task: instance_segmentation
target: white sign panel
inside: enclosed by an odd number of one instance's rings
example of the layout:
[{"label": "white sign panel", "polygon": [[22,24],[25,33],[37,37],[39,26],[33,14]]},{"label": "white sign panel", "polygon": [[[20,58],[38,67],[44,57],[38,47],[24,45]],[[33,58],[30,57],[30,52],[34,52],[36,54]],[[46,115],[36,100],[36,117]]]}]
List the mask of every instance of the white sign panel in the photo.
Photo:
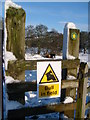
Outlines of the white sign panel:
[{"label": "white sign panel", "polygon": [[39,99],[44,98],[51,98],[60,97],[61,93],[61,61],[53,61],[55,62],[51,61],[47,61],[43,62],[37,62],[37,94]]}]

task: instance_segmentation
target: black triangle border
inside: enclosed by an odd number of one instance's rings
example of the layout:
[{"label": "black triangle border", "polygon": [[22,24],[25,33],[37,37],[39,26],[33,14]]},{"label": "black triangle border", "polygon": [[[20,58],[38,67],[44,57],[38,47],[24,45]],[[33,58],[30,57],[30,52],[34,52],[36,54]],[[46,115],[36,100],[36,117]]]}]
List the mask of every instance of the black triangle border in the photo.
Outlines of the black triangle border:
[{"label": "black triangle border", "polygon": [[[49,64],[51,63],[49,63],[41,79],[39,83],[40,84],[47,83],[54,83],[59,82],[59,81],[51,65]],[[57,81],[53,82],[44,82],[42,83],[41,80],[43,79],[44,75],[46,72],[49,66],[50,66],[54,74],[57,79]]]}]

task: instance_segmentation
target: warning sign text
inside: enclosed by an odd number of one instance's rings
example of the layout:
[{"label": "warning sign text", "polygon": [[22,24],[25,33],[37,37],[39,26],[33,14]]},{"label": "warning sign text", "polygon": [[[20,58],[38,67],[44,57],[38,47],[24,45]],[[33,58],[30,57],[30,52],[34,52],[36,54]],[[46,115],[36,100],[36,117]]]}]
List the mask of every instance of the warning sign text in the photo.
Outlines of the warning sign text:
[{"label": "warning sign text", "polygon": [[60,95],[59,94],[59,83],[56,84],[52,84],[48,85],[43,84],[45,85],[39,85],[39,97],[43,98],[41,97],[47,97],[51,96],[51,97]]}]

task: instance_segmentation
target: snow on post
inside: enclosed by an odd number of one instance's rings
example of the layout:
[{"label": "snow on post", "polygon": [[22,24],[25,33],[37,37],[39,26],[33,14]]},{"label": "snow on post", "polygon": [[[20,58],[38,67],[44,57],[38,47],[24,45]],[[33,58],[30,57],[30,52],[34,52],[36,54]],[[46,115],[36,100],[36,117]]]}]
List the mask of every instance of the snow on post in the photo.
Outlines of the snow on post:
[{"label": "snow on post", "polygon": [[63,45],[63,59],[74,59],[79,57],[79,29],[77,29],[74,23],[70,22],[68,23],[66,23],[64,28],[64,32],[63,36],[64,34]]}]

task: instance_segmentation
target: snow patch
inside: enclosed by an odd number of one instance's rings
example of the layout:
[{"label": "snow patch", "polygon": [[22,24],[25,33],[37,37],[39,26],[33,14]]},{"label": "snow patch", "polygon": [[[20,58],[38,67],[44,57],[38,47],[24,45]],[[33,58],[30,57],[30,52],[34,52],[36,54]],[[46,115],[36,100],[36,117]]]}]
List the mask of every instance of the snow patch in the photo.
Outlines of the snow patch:
[{"label": "snow patch", "polygon": [[32,76],[32,74],[29,74],[29,76]]},{"label": "snow patch", "polygon": [[13,7],[17,9],[20,9],[22,7],[12,2],[12,0],[6,0],[5,3],[5,10],[9,9],[9,7]]},{"label": "snow patch", "polygon": [[81,52],[82,53],[79,53],[80,62],[88,62],[88,55],[90,54],[85,54]]},{"label": "snow patch", "polygon": [[25,92],[25,100],[27,105],[29,101],[30,99],[31,101],[31,99],[36,97],[36,93],[35,95],[32,91],[28,92]]},{"label": "snow patch", "polygon": [[37,58],[44,58],[40,56],[42,55],[36,54],[32,57]]},{"label": "snow patch", "polygon": [[81,52],[80,54],[79,52],[79,56],[80,62],[87,62],[89,69],[90,67],[90,62],[89,58],[90,54],[85,53],[87,54],[85,54]]},{"label": "snow patch", "polygon": [[72,103],[73,102],[73,98],[71,97],[66,97],[63,103],[65,104],[68,103]]},{"label": "snow patch", "polygon": [[70,119],[65,115],[63,115],[63,119]]},{"label": "snow patch", "polygon": [[25,60],[32,60],[43,59],[45,57],[42,57],[42,56],[38,54],[32,55],[30,53],[26,53],[25,56]]},{"label": "snow patch", "polygon": [[67,80],[71,80],[76,79],[76,77],[69,75],[67,76]]},{"label": "snow patch", "polygon": [[36,97],[36,94],[30,94],[31,99],[32,98]]},{"label": "snow patch", "polygon": [[10,76],[5,76],[5,82],[6,84],[11,83],[17,83],[21,81],[19,80],[13,80],[15,79]]},{"label": "snow patch", "polygon": [[58,59],[62,59],[62,56],[60,56],[56,55],[55,58]]},{"label": "snow patch", "polygon": [[[53,59],[51,58],[46,58],[42,56],[39,54],[35,54],[33,55],[28,52],[28,53],[25,54],[25,60],[42,60]],[[57,59],[62,59],[62,56],[55,56],[55,58],[53,58],[54,60]]]},{"label": "snow patch", "polygon": [[75,57],[68,54],[68,59],[75,59]]},{"label": "snow patch", "polygon": [[89,70],[90,68],[90,62],[87,62],[88,66]]},{"label": "snow patch", "polygon": [[17,60],[15,56],[14,56],[12,52],[6,51],[4,56],[5,58],[4,57],[5,61],[5,70],[7,70],[8,66],[8,61],[15,60]]}]

